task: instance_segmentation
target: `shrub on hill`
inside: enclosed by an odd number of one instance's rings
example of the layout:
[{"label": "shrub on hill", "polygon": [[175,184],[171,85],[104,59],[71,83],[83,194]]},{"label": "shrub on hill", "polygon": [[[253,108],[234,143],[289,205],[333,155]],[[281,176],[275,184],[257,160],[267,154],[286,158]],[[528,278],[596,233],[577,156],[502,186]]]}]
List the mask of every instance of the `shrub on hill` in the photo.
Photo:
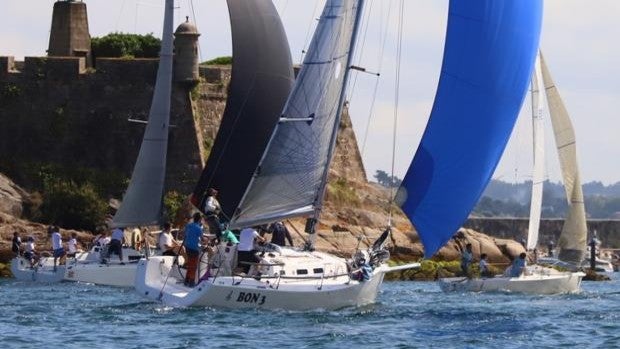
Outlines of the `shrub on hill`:
[{"label": "shrub on hill", "polygon": [[157,58],[161,47],[161,40],[155,37],[151,34],[144,35],[121,33],[111,33],[102,37],[95,37],[91,39],[92,52],[94,57],[126,57],[149,58]]}]

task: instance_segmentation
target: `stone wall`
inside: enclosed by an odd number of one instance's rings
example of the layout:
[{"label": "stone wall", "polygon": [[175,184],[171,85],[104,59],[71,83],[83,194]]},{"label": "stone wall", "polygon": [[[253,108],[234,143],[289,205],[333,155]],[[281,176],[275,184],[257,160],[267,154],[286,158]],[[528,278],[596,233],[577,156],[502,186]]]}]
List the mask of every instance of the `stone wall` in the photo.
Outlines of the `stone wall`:
[{"label": "stone wall", "polygon": [[[158,66],[158,59],[137,59],[97,58],[97,69],[86,69],[84,57],[26,57],[23,63],[15,62],[13,57],[0,57],[0,120],[3,126],[0,130],[0,172],[5,172],[19,184],[29,187],[32,183],[24,182],[23,166],[52,163],[64,166],[91,168],[107,172],[112,176],[129,177],[139,150],[144,128],[143,124],[128,121],[129,119],[147,120]],[[209,153],[225,108],[231,73],[231,66],[200,66],[200,83],[191,89],[184,84],[175,84],[173,88],[168,166],[168,188],[187,194],[191,191]],[[361,157],[346,108],[340,126],[336,149],[330,174],[356,182],[365,182],[366,178]]]},{"label": "stone wall", "polygon": [[[27,187],[31,186],[22,175],[25,167],[46,164],[95,169],[119,177],[129,177],[138,153],[145,125],[128,119],[147,120],[158,66],[158,59],[115,59],[101,58],[97,60],[97,70],[85,70],[84,58],[66,57],[26,57],[23,64],[16,64],[12,57],[0,57],[0,172],[4,172],[17,182]],[[220,114],[224,107],[227,82],[230,76],[229,69],[206,68],[202,70],[208,77],[192,91],[180,84],[173,86],[168,169],[168,188],[186,193],[190,191],[202,168],[205,152],[201,153],[199,145],[207,142],[200,138],[201,131],[209,136],[215,133]],[[217,82],[216,77],[224,79]]]},{"label": "stone wall", "polygon": [[[525,218],[470,218],[463,226],[494,237],[512,239],[519,241],[527,238],[527,233],[529,220]],[[601,240],[603,246],[611,248],[620,248],[620,220],[588,220],[587,225],[589,234],[587,239],[590,239],[592,232],[597,231],[597,237]],[[545,246],[550,241],[557,243],[561,232],[564,220],[562,219],[542,219],[540,223],[539,244]]]}]

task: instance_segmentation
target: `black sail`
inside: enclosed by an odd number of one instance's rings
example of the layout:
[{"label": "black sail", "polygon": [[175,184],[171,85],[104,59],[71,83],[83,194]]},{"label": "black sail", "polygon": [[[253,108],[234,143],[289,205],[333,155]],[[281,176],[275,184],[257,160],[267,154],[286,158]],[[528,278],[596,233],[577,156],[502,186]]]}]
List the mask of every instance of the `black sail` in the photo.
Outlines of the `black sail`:
[{"label": "black sail", "polygon": [[294,79],[290,50],[287,38],[279,16],[271,0],[227,0],[232,30],[233,55],[232,78],[226,108],[215,141],[203,172],[194,190],[192,201],[202,211],[205,192],[208,188],[216,188],[220,193],[218,197],[224,214],[230,218],[239,204],[266,147],[273,130],[280,116],[293,85]]}]

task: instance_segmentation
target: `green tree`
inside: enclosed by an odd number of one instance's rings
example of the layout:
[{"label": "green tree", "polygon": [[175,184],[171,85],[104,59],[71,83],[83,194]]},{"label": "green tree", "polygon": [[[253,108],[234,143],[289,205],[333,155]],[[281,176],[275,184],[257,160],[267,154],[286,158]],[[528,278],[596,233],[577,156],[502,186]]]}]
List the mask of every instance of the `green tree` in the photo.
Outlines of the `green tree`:
[{"label": "green tree", "polygon": [[101,198],[92,185],[88,183],[79,185],[71,181],[53,181],[47,183],[43,197],[43,201],[40,207],[42,221],[59,225],[65,228],[78,229],[83,229],[93,231],[97,225],[104,221],[107,210],[107,203]]},{"label": "green tree", "polygon": [[111,33],[102,37],[95,37],[91,39],[92,52],[94,57],[127,57],[150,58],[157,58],[161,47],[161,40],[150,34],[145,35],[131,34],[116,32],[118,33]]},{"label": "green tree", "polygon": [[374,176],[378,183],[384,186],[389,186],[390,184],[390,177],[385,171],[381,170],[377,170]]},{"label": "green tree", "polygon": [[208,65],[232,65],[232,56],[221,56],[223,57],[218,57],[201,63],[201,64]]}]

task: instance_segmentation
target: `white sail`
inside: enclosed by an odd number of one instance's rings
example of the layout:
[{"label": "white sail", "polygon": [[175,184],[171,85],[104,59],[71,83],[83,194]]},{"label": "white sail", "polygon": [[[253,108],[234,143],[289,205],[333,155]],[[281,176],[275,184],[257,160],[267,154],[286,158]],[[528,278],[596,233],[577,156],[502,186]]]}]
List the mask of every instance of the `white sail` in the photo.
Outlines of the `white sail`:
[{"label": "white sail", "polygon": [[532,189],[527,244],[527,249],[532,250],[536,248],[538,241],[539,230],[541,214],[543,189],[544,175],[545,151],[543,115],[544,95],[540,89],[542,82],[542,77],[540,59],[540,54],[538,54],[536,59],[535,68],[532,78],[532,106],[533,140],[533,157],[534,161],[532,181]]},{"label": "white sail", "polygon": [[579,174],[576,151],[576,142],[574,129],[567,111],[541,54],[541,69],[549,107],[556,145],[559,157],[569,210],[557,245],[561,248],[559,259],[569,262],[580,263],[586,248],[587,229],[583,193]]},{"label": "white sail", "polygon": [[130,183],[120,206],[113,219],[113,226],[129,226],[152,225],[161,223],[162,209],[168,140],[171,94],[171,89],[173,58],[173,22],[174,0],[166,0],[163,32],[159,64],[156,81],[147,124],[138,157],[134,167]]}]

